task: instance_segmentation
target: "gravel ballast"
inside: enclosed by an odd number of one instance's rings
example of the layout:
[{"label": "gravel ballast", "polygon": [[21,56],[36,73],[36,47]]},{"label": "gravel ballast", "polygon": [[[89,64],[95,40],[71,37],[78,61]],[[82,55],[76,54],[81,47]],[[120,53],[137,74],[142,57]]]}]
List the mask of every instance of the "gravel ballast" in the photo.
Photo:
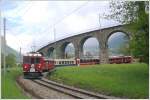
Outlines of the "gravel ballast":
[{"label": "gravel ballast", "polygon": [[17,78],[17,81],[18,83],[24,90],[25,91],[37,98],[42,99],[75,99],[71,96],[67,95],[63,93],[58,92],[52,89],[47,88],[38,84],[33,82],[32,80],[28,79],[24,79],[23,76],[21,76]]}]

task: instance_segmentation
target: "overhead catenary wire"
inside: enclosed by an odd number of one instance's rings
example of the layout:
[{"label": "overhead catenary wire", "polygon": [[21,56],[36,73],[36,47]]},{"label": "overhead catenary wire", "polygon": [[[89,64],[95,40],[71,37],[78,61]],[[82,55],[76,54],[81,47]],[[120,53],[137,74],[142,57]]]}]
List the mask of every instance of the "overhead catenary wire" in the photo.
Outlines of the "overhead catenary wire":
[{"label": "overhead catenary wire", "polygon": [[[57,20],[55,24],[54,22],[54,24],[50,26],[48,24],[48,28],[47,28],[41,33],[45,33],[46,31],[50,31],[48,30],[54,27],[57,27],[55,26],[64,20],[68,17],[71,16],[71,15],[79,10],[89,3],[89,1],[86,1],[85,3],[74,9],[74,10],[67,14],[62,18],[61,17],[58,21]],[[25,9],[24,14],[21,15],[24,16],[29,10],[32,6],[32,4],[30,4],[26,10]]]},{"label": "overhead catenary wire", "polygon": [[56,29],[56,25],[63,21],[65,19],[70,16],[74,13],[76,12],[83,7],[89,3],[89,1],[86,2],[72,11],[70,13],[66,14],[67,15],[57,21],[52,25],[47,27],[43,32],[43,33],[47,31],[47,28],[48,30],[53,28],[54,26]]},{"label": "overhead catenary wire", "polygon": [[[17,50],[19,52],[19,50],[21,46],[21,50],[23,54],[24,49],[26,48],[22,47],[23,45],[22,41],[20,39],[18,39],[18,37],[16,37],[16,35],[13,35],[15,39],[16,38],[17,41],[13,41],[20,46],[18,48]],[[10,33],[16,34],[12,30],[6,29],[6,31],[9,31]],[[18,41],[18,42],[17,42]],[[16,50],[16,49],[15,49]]]},{"label": "overhead catenary wire", "polygon": [[[61,22],[65,19],[71,15],[75,12],[82,8],[83,7],[88,4],[89,1],[86,1],[85,3],[75,9],[69,13],[67,14],[62,18],[57,21],[56,20],[56,24],[55,22],[54,24],[50,26],[48,24],[48,27],[41,33],[45,33],[45,32],[50,30],[48,29],[51,29]],[[26,9],[22,15],[18,17],[23,17],[32,7],[33,4],[31,3]],[[19,11],[18,10],[18,12],[19,12]],[[19,15],[19,14],[18,13],[18,15]],[[12,30],[12,29],[11,28],[11,30]]]},{"label": "overhead catenary wire", "polygon": [[[54,30],[53,28],[55,27],[55,31],[56,31],[56,25],[63,21],[65,19],[70,16],[74,13],[78,11],[78,10],[82,8],[90,2],[88,1],[86,1],[86,2],[72,11],[62,18],[59,20],[55,22],[57,23],[52,24],[54,25],[49,26],[43,31],[41,32],[44,33],[47,31],[49,31],[49,29],[53,29]],[[40,49],[43,45],[39,47]],[[56,41],[56,40],[57,39],[53,40]],[[57,33],[55,33],[55,34],[56,34]],[[48,43],[49,43],[49,42],[48,41]]]},{"label": "overhead catenary wire", "polygon": [[[32,2],[25,10],[24,13],[19,17],[22,17],[29,11],[32,6]],[[9,29],[9,30],[5,28],[4,31],[7,30],[7,31],[11,31],[12,34],[12,29]],[[20,9],[16,11],[17,13],[17,15],[20,15],[18,13],[20,10]],[[15,34],[14,36],[18,41],[18,38],[16,38]],[[29,4],[28,2],[27,6]],[[20,46],[21,49],[21,44]],[[5,27],[4,25],[3,27]],[[19,42],[21,43],[21,41]],[[5,19],[6,19],[6,18],[5,17]],[[8,21],[8,18],[7,19]]]}]

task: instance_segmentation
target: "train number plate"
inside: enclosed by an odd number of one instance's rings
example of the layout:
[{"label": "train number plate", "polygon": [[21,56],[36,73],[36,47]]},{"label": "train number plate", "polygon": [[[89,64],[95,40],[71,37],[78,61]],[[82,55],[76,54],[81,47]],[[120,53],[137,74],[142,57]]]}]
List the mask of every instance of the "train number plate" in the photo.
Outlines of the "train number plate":
[{"label": "train number plate", "polygon": [[35,72],[35,68],[30,68],[30,72]]}]

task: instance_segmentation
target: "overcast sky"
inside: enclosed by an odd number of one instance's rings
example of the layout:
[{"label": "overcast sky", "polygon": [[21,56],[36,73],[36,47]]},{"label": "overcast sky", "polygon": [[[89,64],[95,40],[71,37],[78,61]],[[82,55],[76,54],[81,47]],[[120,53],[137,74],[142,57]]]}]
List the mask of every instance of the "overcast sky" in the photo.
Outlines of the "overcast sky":
[{"label": "overcast sky", "polygon": [[[1,20],[1,28],[3,27],[2,20],[4,16],[6,19],[6,27],[7,31],[6,32],[7,45],[8,45],[18,51],[19,51],[20,46],[22,48],[23,52],[23,53],[28,52],[31,50],[31,46],[36,45],[36,49],[40,48],[41,46],[45,45],[49,42],[55,41],[54,40],[54,26],[55,28],[56,38],[57,40],[63,38],[91,30],[98,29],[100,25],[99,24],[99,13],[102,17],[104,13],[108,13],[109,3],[108,1],[56,1],[18,1],[2,0],[0,5],[2,13],[0,14],[2,15]],[[101,27],[101,28],[106,27],[115,26],[113,25],[118,25],[119,23],[112,20],[107,20],[101,17],[100,21]],[[3,33],[3,30],[0,31]]]}]

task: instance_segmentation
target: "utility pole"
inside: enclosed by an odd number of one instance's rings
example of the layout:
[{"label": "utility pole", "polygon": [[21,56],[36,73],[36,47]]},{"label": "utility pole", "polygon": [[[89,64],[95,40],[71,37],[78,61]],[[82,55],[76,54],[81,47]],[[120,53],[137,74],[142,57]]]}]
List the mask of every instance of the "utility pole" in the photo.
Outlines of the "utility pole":
[{"label": "utility pole", "polygon": [[4,55],[3,59],[4,63],[3,61],[4,66],[3,64],[4,70],[4,76],[6,72],[6,19],[4,17],[3,21],[4,31],[3,30],[4,34],[4,53],[3,51]]}]

